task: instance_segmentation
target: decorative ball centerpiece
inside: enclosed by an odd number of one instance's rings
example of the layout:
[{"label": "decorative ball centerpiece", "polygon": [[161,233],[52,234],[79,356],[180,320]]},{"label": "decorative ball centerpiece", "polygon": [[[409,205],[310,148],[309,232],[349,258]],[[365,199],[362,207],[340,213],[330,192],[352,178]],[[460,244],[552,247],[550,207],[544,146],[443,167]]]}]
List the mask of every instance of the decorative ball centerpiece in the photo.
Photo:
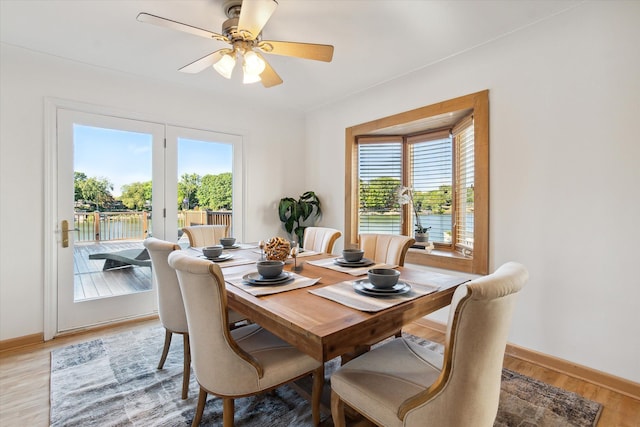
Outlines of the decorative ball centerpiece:
[{"label": "decorative ball centerpiece", "polygon": [[291,247],[289,241],[281,237],[274,237],[266,242],[264,249],[265,255],[267,260],[272,260],[285,261],[289,255]]}]

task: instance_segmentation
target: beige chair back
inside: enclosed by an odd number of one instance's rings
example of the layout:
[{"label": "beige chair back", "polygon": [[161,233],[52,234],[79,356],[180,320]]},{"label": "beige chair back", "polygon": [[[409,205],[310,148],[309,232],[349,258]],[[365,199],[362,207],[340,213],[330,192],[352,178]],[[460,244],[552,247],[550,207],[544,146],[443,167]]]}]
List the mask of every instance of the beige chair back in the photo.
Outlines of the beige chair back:
[{"label": "beige chair back", "polygon": [[233,395],[242,393],[254,388],[258,384],[261,373],[259,368],[249,355],[239,348],[231,336],[228,326],[227,297],[223,275],[218,265],[207,260],[190,256],[180,252],[170,254],[169,264],[176,269],[184,300],[189,330],[192,360],[194,371],[199,383],[207,388],[210,392],[220,395]]},{"label": "beige chair back", "polygon": [[479,278],[459,287],[454,294],[451,306],[445,348],[443,367],[439,378],[428,390],[403,403],[399,413],[406,413],[405,425],[424,425],[424,420],[429,420],[429,425],[468,426],[492,426],[498,410],[503,359],[517,293],[523,288],[528,278],[528,271],[520,264],[510,261],[490,275]]},{"label": "beige chair back", "polygon": [[184,227],[182,229],[187,236],[191,247],[202,247],[220,244],[220,238],[227,237],[228,235],[228,225],[196,225]]},{"label": "beige chair back", "polygon": [[169,266],[168,261],[169,254],[181,248],[176,244],[151,237],[142,242],[149,253],[152,264],[152,269],[158,288],[158,310],[160,319],[163,326],[170,331],[177,333],[188,333],[187,323],[181,291],[180,290],[177,276],[175,270]]},{"label": "beige chair back", "polygon": [[224,280],[220,267],[211,261],[187,255],[184,251],[176,251],[169,256],[169,265],[176,269],[184,301],[189,329],[193,366],[200,389],[198,401],[192,425],[198,425],[201,420],[208,393],[222,397],[223,415],[222,425],[231,427],[234,423],[234,399],[266,391],[313,373],[311,406],[314,425],[320,425],[320,398],[323,381],[323,364],[295,348],[256,324],[252,324],[228,331],[227,294]]},{"label": "beige chair back", "polygon": [[411,245],[415,244],[415,239],[408,236],[384,234],[361,234],[359,237],[359,247],[364,250],[364,257],[372,260],[378,263],[384,263],[394,265],[403,266],[405,261],[406,254]]},{"label": "beige chair back", "polygon": [[317,252],[326,253],[331,253],[335,243],[342,234],[339,230],[331,228],[321,227],[306,227],[304,233],[303,245],[301,246],[305,249]]}]

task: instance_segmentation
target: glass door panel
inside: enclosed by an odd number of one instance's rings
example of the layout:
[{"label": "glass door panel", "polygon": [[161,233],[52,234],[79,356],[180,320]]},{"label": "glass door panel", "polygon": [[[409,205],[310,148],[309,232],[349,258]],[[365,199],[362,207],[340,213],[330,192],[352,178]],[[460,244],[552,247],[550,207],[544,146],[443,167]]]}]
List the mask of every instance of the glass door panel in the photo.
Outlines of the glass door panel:
[{"label": "glass door panel", "polygon": [[164,235],[162,172],[163,156],[164,126],[153,123],[98,115],[60,109],[58,113],[58,181],[57,185],[59,230],[64,234],[64,220],[69,231],[58,247],[58,311],[58,332],[151,313],[156,311],[156,297],[151,274],[151,263],[141,242],[150,234]]}]

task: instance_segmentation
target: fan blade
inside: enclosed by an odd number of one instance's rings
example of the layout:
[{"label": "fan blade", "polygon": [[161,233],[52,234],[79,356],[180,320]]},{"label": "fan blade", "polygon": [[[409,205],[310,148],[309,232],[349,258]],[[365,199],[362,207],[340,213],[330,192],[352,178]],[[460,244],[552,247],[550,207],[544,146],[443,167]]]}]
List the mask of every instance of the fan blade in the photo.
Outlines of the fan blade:
[{"label": "fan blade", "polygon": [[221,59],[224,54],[232,52],[232,49],[220,49],[193,62],[179,69],[179,71],[187,73],[198,73],[209,67],[213,66],[217,62]]},{"label": "fan blade", "polygon": [[252,40],[255,40],[259,35],[263,28],[274,12],[278,5],[275,0],[244,0],[241,6],[238,24],[238,30],[241,32],[249,32]]},{"label": "fan blade", "polygon": [[265,62],[265,68],[261,74],[260,73],[261,82],[265,88],[267,88],[278,85],[283,83],[283,81],[279,75],[275,71],[266,60],[263,55],[258,52],[255,53]]},{"label": "fan blade", "polygon": [[331,62],[333,54],[334,47],[331,45],[304,43],[281,41],[262,41],[258,44],[258,48],[267,53],[279,55],[296,57],[327,62]]},{"label": "fan blade", "polygon": [[154,15],[142,12],[137,17],[138,21],[152,24],[188,33],[205,38],[227,42],[231,41],[228,38],[222,35],[206,30]]}]

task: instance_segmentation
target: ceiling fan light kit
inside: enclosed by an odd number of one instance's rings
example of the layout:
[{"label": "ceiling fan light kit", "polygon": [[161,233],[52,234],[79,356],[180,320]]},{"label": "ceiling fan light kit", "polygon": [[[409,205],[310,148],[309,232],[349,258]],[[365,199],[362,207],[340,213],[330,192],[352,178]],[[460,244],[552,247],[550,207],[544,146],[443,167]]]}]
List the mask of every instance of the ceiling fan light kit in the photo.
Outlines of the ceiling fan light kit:
[{"label": "ceiling fan light kit", "polygon": [[187,73],[198,73],[209,67],[213,67],[224,78],[230,79],[238,58],[242,58],[243,78],[243,83],[254,83],[260,81],[266,88],[282,84],[282,80],[259,52],[328,62],[332,60],[334,46],[328,45],[280,41],[263,41],[261,37],[262,29],[274,12],[278,4],[275,0],[254,0],[243,2],[239,0],[229,0],[222,6],[228,18],[223,24],[221,34],[143,12],[138,15],[138,21],[149,23],[181,31],[230,44],[232,48],[223,48],[205,56],[183,67],[179,71]]},{"label": "ceiling fan light kit", "polygon": [[236,63],[235,55],[231,53],[227,53],[222,56],[220,60],[213,64],[213,67],[219,74],[228,79],[230,79],[234,68]]}]

